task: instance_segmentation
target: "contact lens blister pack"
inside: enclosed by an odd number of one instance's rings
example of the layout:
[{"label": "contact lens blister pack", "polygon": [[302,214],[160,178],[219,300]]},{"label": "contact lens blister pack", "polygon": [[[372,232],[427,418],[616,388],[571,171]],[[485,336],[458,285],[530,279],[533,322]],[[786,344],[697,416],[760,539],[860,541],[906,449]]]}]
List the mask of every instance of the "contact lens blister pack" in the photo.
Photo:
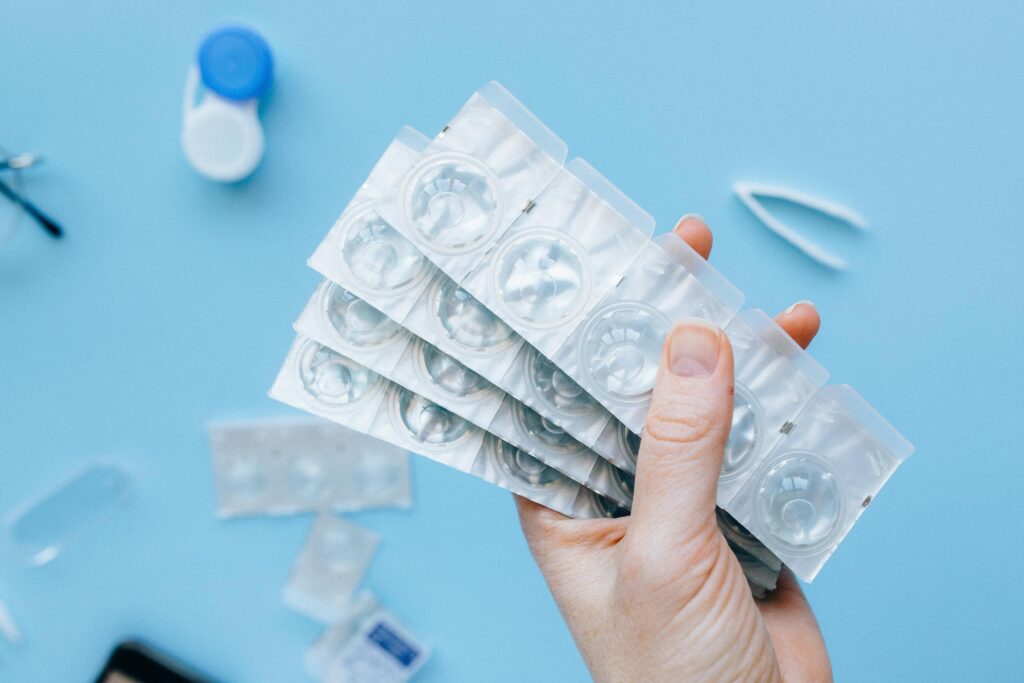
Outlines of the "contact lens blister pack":
[{"label": "contact lens blister pack", "polygon": [[753,473],[734,496],[728,508],[732,516],[805,581],[811,581],[900,463],[912,454],[914,448],[855,391],[847,385],[830,385],[819,390],[796,417],[784,437],[754,465]]},{"label": "contact lens blister pack", "polygon": [[390,613],[380,608],[361,620],[358,629],[327,661],[322,680],[326,683],[361,683],[365,681],[373,681],[379,683],[404,683],[412,678],[430,657],[429,648],[424,645]]},{"label": "contact lens blister pack", "polygon": [[388,318],[336,284],[325,281],[317,288],[295,325],[297,331],[365,366],[369,369],[523,450],[578,482],[602,487],[597,492],[610,495],[621,505],[631,505],[631,497],[625,497],[622,487],[614,484],[629,478],[627,474],[606,472],[614,468],[556,426],[506,394],[447,354],[419,338],[411,335]]},{"label": "contact lens blister pack", "polygon": [[782,562],[766,547],[727,512],[720,507],[716,510],[719,529],[739,562],[755,596],[761,598],[776,588],[778,578],[782,568]]},{"label": "contact lens blister pack", "polygon": [[[314,340],[298,335],[270,391],[272,398],[407,449],[463,472],[472,474],[565,514],[570,514],[581,485],[526,453],[498,439],[439,405],[393,382]],[[501,454],[510,454],[515,463],[506,467],[492,467],[492,463],[500,460],[495,442],[502,446]],[[533,484],[537,472],[542,472],[547,485],[539,489]],[[528,464],[519,475],[514,464]],[[316,358],[319,362],[310,369],[309,358]]]},{"label": "contact lens blister pack", "polygon": [[379,507],[408,507],[411,503],[411,481],[408,453],[361,433],[318,419],[275,418],[271,419],[212,424],[209,432],[219,516],[284,515],[323,509],[349,511]]},{"label": "contact lens blister pack", "polygon": [[319,513],[306,541],[294,563],[283,593],[285,603],[290,607],[314,619],[330,624],[343,616],[375,553],[379,540],[376,534],[332,514]]},{"label": "contact lens blister pack", "polygon": [[744,296],[674,233],[669,233],[649,242],[638,257],[631,262],[618,286],[610,290],[591,311],[561,347],[550,359],[633,432],[641,433],[648,409],[664,341],[674,322],[689,318],[699,319],[723,328],[738,311]]},{"label": "contact lens blister pack", "polygon": [[334,660],[347,644],[362,628],[368,619],[381,609],[379,602],[369,589],[362,589],[345,608],[339,619],[329,626],[306,651],[305,668],[310,677],[318,681],[324,681]]},{"label": "contact lens blister pack", "polygon": [[553,179],[565,162],[568,147],[558,137],[497,82],[491,82],[478,90],[421,153],[420,157],[394,188],[384,196],[378,209],[380,215],[455,281],[460,282],[493,246],[502,234]]},{"label": "contact lens blister pack", "polygon": [[733,349],[735,383],[732,427],[726,447],[718,489],[718,504],[728,509],[732,499],[763,454],[770,450],[789,428],[801,410],[828,379],[828,373],[807,351],[803,349],[770,317],[758,308],[741,312],[724,328]]}]

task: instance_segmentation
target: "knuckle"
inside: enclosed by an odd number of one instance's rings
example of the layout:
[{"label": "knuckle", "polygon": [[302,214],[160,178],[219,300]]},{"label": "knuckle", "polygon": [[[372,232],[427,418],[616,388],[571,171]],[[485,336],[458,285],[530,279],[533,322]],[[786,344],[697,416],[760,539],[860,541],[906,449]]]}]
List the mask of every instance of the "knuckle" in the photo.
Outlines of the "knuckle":
[{"label": "knuckle", "polygon": [[644,436],[658,443],[673,445],[683,445],[703,442],[717,432],[718,422],[709,407],[701,401],[673,398],[673,399],[653,404],[645,428]]}]

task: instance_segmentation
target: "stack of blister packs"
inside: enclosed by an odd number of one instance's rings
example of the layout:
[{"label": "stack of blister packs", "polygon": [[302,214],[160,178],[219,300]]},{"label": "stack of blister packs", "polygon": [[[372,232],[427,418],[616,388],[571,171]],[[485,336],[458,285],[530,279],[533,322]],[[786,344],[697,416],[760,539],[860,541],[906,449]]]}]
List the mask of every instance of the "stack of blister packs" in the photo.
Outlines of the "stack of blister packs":
[{"label": "stack of blister packs", "polygon": [[694,317],[725,329],[735,348],[737,404],[719,492],[721,526],[757,595],[773,588],[782,563],[810,581],[911,447],[848,386],[823,387],[827,373],[760,310],[738,312],[744,296],[674,233],[652,239],[654,220],[582,159],[566,162],[567,146],[496,82],[475,93],[433,140],[407,127],[396,136],[308,263],[325,277],[296,322],[297,337],[270,393],[273,397],[479,477],[570,516],[588,517],[624,514],[629,510],[637,453],[663,343],[674,321]]}]

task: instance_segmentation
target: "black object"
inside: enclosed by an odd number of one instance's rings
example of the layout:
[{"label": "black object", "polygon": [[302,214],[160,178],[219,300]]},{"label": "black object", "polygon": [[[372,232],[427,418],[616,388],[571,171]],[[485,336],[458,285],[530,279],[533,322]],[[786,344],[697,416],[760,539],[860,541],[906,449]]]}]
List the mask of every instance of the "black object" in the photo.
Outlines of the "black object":
[{"label": "black object", "polygon": [[0,193],[19,206],[24,210],[46,231],[55,238],[59,238],[63,235],[63,231],[59,224],[45,214],[40,210],[31,202],[19,194],[8,185],[0,180]]},{"label": "black object", "polygon": [[133,683],[214,683],[211,679],[206,678],[191,670],[182,664],[146,645],[136,641],[126,641],[115,648],[95,683],[122,683],[127,680]]}]

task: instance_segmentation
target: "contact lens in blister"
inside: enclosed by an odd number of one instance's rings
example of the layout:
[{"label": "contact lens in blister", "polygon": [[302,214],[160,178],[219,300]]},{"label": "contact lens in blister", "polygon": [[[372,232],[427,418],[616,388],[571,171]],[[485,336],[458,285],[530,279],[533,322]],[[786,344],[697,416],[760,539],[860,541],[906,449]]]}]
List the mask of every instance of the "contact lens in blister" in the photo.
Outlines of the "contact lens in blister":
[{"label": "contact lens in blister", "polygon": [[593,398],[552,362],[538,352],[532,352],[527,359],[526,374],[536,394],[559,412],[574,415],[584,414],[599,408]]},{"label": "contact lens in blister", "polygon": [[441,406],[402,388],[397,395],[398,412],[402,422],[410,436],[422,443],[430,445],[450,444],[462,437],[469,429],[469,423]]},{"label": "contact lens in blister", "polygon": [[401,329],[399,325],[365,301],[344,289],[332,284],[326,290],[323,302],[323,310],[332,328],[345,340],[356,346],[374,346],[385,343],[395,337]]},{"label": "contact lens in blister", "polygon": [[631,464],[635,467],[640,447],[641,438],[629,429],[623,424],[619,423],[617,433],[619,444],[619,451],[624,454]]},{"label": "contact lens in blister", "polygon": [[626,472],[615,467],[608,467],[611,474],[609,478],[611,484],[617,489],[621,496],[629,500],[632,500],[635,481],[634,476]]},{"label": "contact lens in blister", "polygon": [[419,279],[426,270],[426,258],[406,239],[371,209],[360,214],[347,229],[342,251],[342,257],[354,276],[368,288],[390,292],[401,289]]},{"label": "contact lens in blister", "polygon": [[430,379],[438,386],[449,394],[460,397],[470,396],[484,389],[487,385],[487,381],[480,376],[434,346],[425,343],[420,345],[421,362]]},{"label": "contact lens in blister", "polygon": [[827,463],[811,453],[794,452],[772,463],[761,476],[755,499],[755,519],[761,528],[757,534],[765,533],[784,546],[797,551],[811,551],[826,544],[832,537],[839,523],[841,514],[841,483]]},{"label": "contact lens in blister", "polygon": [[754,395],[738,382],[735,386],[732,426],[725,449],[721,478],[725,480],[732,479],[751,466],[764,438],[760,405]]},{"label": "contact lens in blister", "polygon": [[579,452],[586,449],[583,445],[553,422],[543,417],[538,413],[517,401],[514,405],[513,418],[519,429],[553,451],[560,452]]},{"label": "contact lens in blister", "polygon": [[611,396],[624,401],[641,399],[653,388],[663,342],[671,326],[665,316],[656,310],[639,302],[628,302],[610,306],[594,315],[584,332],[581,350],[581,366],[587,368],[588,373],[599,389]]},{"label": "contact lens in blister", "polygon": [[355,403],[377,384],[379,376],[365,367],[314,341],[308,341],[299,356],[299,373],[307,395],[322,403],[337,406],[342,406]]},{"label": "contact lens in blister", "polygon": [[232,458],[223,471],[222,484],[224,495],[235,501],[253,503],[260,501],[267,495],[270,483],[267,477],[266,472],[257,459],[246,457]]},{"label": "contact lens in blister", "polygon": [[508,325],[452,281],[448,280],[438,290],[436,301],[437,319],[447,337],[464,347],[475,350],[489,351],[507,347],[513,341],[514,332]]},{"label": "contact lens in blister", "polygon": [[501,210],[496,179],[489,170],[473,157],[453,153],[427,159],[411,172],[403,187],[403,204],[406,217],[413,230],[433,247],[444,250],[459,251],[471,249],[488,238],[496,229]]},{"label": "contact lens in blister", "polygon": [[327,468],[322,458],[312,455],[305,455],[294,459],[290,464],[287,476],[287,484],[291,494],[303,501],[311,501],[320,499],[328,493]]},{"label": "contact lens in blister", "polygon": [[500,468],[510,477],[534,488],[542,488],[562,484],[563,476],[557,471],[525,452],[503,441],[497,441],[496,446],[496,459]]},{"label": "contact lens in blister", "polygon": [[549,230],[527,232],[504,245],[496,257],[496,265],[492,267],[495,287],[504,306],[517,317],[529,323],[540,324],[554,323],[578,312],[589,284],[580,246],[567,235],[552,234]]}]

